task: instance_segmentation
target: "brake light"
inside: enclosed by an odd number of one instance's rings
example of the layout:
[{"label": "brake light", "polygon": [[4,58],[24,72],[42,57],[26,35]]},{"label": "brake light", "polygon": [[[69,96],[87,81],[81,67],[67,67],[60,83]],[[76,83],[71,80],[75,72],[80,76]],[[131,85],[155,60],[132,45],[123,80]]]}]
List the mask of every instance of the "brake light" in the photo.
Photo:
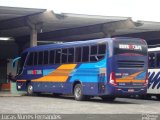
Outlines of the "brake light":
[{"label": "brake light", "polygon": [[110,74],[110,79],[109,83],[115,86],[117,85],[116,81],[115,74],[116,73],[112,72]]}]

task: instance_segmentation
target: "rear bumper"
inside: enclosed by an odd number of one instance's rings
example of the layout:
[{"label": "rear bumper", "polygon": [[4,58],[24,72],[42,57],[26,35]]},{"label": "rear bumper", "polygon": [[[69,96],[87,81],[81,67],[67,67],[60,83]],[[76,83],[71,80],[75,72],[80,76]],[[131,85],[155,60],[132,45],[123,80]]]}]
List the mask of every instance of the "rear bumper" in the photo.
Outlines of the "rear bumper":
[{"label": "rear bumper", "polygon": [[86,95],[101,96],[109,95],[114,96],[122,96],[137,95],[142,95],[146,94],[147,90],[147,86],[122,86],[124,87],[120,86],[114,86],[110,84],[106,84],[98,85],[98,83],[83,83],[83,94]]},{"label": "rear bumper", "polygon": [[136,95],[143,95],[147,93],[147,87],[146,86],[138,87],[127,87],[123,88],[125,87],[111,86],[112,85],[108,86],[107,85],[105,92],[104,96],[105,95],[110,95],[117,96],[121,96]]}]

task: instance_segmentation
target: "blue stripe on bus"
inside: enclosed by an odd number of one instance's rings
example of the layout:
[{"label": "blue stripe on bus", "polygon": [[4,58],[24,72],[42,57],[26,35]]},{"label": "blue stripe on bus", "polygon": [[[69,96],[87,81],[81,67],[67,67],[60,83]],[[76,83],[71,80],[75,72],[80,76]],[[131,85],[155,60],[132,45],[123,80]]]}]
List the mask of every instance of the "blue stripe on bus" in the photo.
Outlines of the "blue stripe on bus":
[{"label": "blue stripe on bus", "polygon": [[81,82],[98,82],[99,78],[98,80],[99,74],[99,68],[106,68],[106,60],[104,57],[104,59],[96,63],[84,63],[78,66],[80,67],[72,71],[72,73],[71,73],[68,81],[71,82],[75,82],[73,81],[79,80]]},{"label": "blue stripe on bus", "polygon": [[54,71],[56,69],[44,69],[43,72],[43,76],[47,75]]}]

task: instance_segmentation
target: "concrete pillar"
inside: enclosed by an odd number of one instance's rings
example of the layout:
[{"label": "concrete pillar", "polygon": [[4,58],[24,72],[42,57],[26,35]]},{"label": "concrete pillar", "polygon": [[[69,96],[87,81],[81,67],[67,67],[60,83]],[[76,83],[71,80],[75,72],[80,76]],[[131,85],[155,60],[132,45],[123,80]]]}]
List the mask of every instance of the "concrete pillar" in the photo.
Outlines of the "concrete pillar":
[{"label": "concrete pillar", "polygon": [[31,29],[30,34],[30,47],[37,46],[37,32],[36,25],[31,25],[33,26],[29,28],[31,28],[30,31]]},{"label": "concrete pillar", "polygon": [[26,20],[26,22],[30,30],[30,47],[37,46],[37,25],[32,23],[29,18]]}]

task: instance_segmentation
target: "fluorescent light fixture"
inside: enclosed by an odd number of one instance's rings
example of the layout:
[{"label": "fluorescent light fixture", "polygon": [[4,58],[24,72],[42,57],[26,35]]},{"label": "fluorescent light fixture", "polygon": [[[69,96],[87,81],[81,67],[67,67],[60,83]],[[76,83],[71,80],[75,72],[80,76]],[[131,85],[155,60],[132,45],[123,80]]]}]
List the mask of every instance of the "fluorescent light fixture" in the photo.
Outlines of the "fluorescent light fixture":
[{"label": "fluorescent light fixture", "polygon": [[0,41],[6,41],[13,40],[13,38],[9,37],[0,37]]}]

